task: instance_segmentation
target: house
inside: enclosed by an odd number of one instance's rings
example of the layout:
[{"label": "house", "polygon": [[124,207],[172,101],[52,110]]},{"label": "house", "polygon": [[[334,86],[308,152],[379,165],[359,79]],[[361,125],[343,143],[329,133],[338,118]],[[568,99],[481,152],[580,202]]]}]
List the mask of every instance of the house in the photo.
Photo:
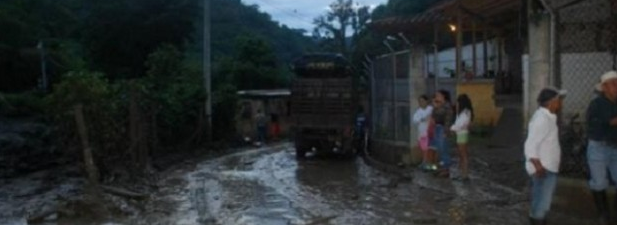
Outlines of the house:
[{"label": "house", "polygon": [[[255,117],[260,109],[268,117],[271,125],[273,117],[277,117],[281,128],[281,135],[284,136],[289,135],[290,131],[290,120],[289,103],[291,92],[287,89],[274,89],[272,90],[242,90],[237,92],[240,99],[239,104],[239,108],[236,123],[236,129],[239,135],[246,138],[254,139],[257,131]],[[268,136],[271,137],[272,133],[270,129]]]}]

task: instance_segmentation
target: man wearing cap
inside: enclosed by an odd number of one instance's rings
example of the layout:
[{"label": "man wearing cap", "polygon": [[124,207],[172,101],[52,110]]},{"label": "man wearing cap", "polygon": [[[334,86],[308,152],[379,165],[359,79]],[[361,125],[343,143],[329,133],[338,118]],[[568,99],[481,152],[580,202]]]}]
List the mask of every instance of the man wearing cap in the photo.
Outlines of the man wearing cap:
[{"label": "man wearing cap", "polygon": [[[609,184],[607,169],[613,181],[617,182],[617,71],[611,71],[601,75],[601,82],[595,86],[599,94],[590,104],[587,110],[587,133],[589,141],[587,151],[587,157],[591,176],[589,181],[589,185],[602,223],[607,224],[609,220],[609,216],[606,195],[606,190]],[[615,203],[617,204],[617,198]]]},{"label": "man wearing cap", "polygon": [[559,142],[557,120],[557,114],[562,106],[562,100],[566,93],[565,91],[554,88],[544,88],[540,93],[537,100],[540,106],[536,111],[530,121],[528,128],[528,135],[524,146],[524,150],[526,161],[526,169],[531,178],[532,187],[531,192],[530,222],[532,225],[537,224],[546,224],[546,216],[550,209],[553,195],[556,186],[561,156],[561,148]]}]

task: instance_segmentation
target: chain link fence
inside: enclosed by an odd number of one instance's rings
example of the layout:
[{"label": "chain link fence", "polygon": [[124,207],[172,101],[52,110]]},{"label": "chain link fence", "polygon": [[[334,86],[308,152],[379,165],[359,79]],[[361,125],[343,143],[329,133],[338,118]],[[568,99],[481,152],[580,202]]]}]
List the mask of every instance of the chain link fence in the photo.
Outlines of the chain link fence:
[{"label": "chain link fence", "polygon": [[552,7],[556,9],[555,14],[557,18],[556,35],[557,70],[556,77],[561,86],[570,92],[564,103],[564,115],[567,120],[578,113],[583,119],[588,104],[595,95],[594,87],[599,81],[600,75],[616,67],[617,19],[616,1],[606,0],[567,1],[559,0],[553,0]]},{"label": "chain link fence", "polygon": [[373,61],[372,68],[373,72],[372,77],[373,80],[371,94],[373,103],[372,107],[373,137],[378,140],[409,143],[410,139],[410,128],[411,124],[410,117],[410,87],[409,83],[410,63],[410,51],[404,51],[385,55],[378,57]]},{"label": "chain link fence", "polygon": [[570,92],[564,102],[562,134],[562,145],[564,152],[562,167],[564,174],[575,177],[583,177],[587,176],[585,161],[586,143],[584,122],[586,117],[585,113],[588,105],[596,95],[595,86],[599,81],[599,77],[604,73],[617,67],[617,1],[611,0],[593,0],[577,1],[551,0],[551,6],[554,12],[556,36],[553,40],[556,47],[555,78],[557,83]]}]

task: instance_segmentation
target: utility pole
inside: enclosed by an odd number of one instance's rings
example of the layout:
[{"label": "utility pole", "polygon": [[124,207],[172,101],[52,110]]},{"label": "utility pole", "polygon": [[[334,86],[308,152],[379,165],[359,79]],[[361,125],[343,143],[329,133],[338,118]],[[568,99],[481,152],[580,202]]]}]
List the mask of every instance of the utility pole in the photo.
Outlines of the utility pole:
[{"label": "utility pole", "polygon": [[204,0],[204,19],[203,56],[203,64],[204,86],[206,93],[205,111],[206,121],[206,130],[207,140],[210,141],[212,140],[212,102],[211,79],[211,9],[211,0]]},{"label": "utility pole", "polygon": [[41,71],[42,75],[41,80],[41,84],[40,84],[43,91],[44,92],[46,93],[48,89],[48,80],[47,76],[46,59],[45,53],[44,44],[42,40],[40,40],[37,46],[37,50],[38,49],[40,53],[41,63]]}]

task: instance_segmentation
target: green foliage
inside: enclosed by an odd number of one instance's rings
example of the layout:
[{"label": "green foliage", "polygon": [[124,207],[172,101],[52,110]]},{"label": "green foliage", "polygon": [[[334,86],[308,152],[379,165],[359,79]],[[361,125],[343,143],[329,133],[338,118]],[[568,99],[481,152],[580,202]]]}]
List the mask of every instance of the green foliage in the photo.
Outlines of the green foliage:
[{"label": "green foliage", "polygon": [[[364,68],[362,63],[367,55],[372,56],[388,53],[389,51],[383,44],[383,42],[386,38],[386,34],[375,32],[364,27],[354,38],[355,42],[353,51],[350,58],[353,64],[358,68]],[[436,1],[432,0],[416,0],[412,1],[408,0],[387,0],[389,1],[385,4],[377,6],[372,12],[370,16],[371,20],[374,21],[390,17],[411,17],[428,9]],[[406,48],[405,44],[402,41],[397,43],[391,43],[395,49],[401,49]],[[364,77],[367,73],[362,73]]]},{"label": "green foliage", "polygon": [[54,87],[54,92],[49,97],[50,105],[56,109],[67,110],[78,104],[83,104],[86,106],[97,105],[107,98],[110,93],[110,87],[108,82],[102,73],[94,72],[77,71],[73,72],[69,72],[64,76],[62,81]]},{"label": "green foliage", "polygon": [[42,114],[46,109],[47,105],[44,99],[40,93],[32,92],[24,92],[26,93],[14,94],[4,94],[0,93],[0,115],[12,117],[29,116],[34,116]]},{"label": "green foliage", "polygon": [[[71,71],[94,70],[104,72],[110,81],[127,78],[140,78],[147,75],[148,65],[144,64],[150,54],[164,42],[181,49],[182,54],[188,54],[190,61],[200,61],[203,50],[203,18],[202,1],[186,0],[173,1],[165,0],[120,0],[114,1],[94,0],[87,3],[77,0],[2,0],[0,4],[0,29],[9,32],[0,36],[0,75],[0,90],[14,92],[35,89],[41,76],[41,59],[37,45],[41,40],[44,44],[46,53],[47,73],[54,83],[60,81],[61,75]],[[223,58],[233,58],[237,50],[235,39],[245,36],[259,36],[268,45],[274,56],[277,67],[272,73],[284,70],[290,60],[316,48],[311,38],[304,36],[307,31],[290,28],[273,21],[269,15],[259,11],[259,7],[245,5],[239,0],[212,0],[212,53],[214,61],[224,62]],[[278,77],[276,82],[290,79]],[[223,72],[221,76],[231,76],[232,74]]]},{"label": "green foliage", "polygon": [[[289,63],[291,59],[295,58],[307,51],[312,51],[316,50],[316,46],[310,37],[305,36],[306,32],[305,30],[290,28],[273,21],[270,15],[261,11],[257,5],[248,6],[243,4],[241,0],[212,0],[213,11],[212,12],[212,45],[213,59],[232,56],[236,48],[235,40],[240,37],[250,35],[262,37],[271,47],[276,57],[278,63],[283,64]],[[195,50],[199,52],[202,48],[203,32],[203,21],[201,14],[196,19],[197,28],[195,34]]]},{"label": "green foliage", "polygon": [[182,55],[178,49],[171,45],[163,45],[149,56],[146,64],[148,76],[142,80],[146,88],[143,93],[150,99],[151,108],[156,109],[156,116],[162,129],[163,137],[171,140],[183,137],[177,135],[188,135],[187,131],[194,131],[194,129],[186,128],[194,126],[199,117],[204,105],[206,96],[202,86],[203,82],[199,69],[189,67],[196,64],[183,63],[184,60]]},{"label": "green foliage", "polygon": [[79,151],[83,147],[79,141],[75,120],[74,110],[77,105],[83,105],[83,112],[89,140],[93,149],[93,153],[99,167],[104,171],[113,166],[126,162],[121,159],[126,158],[128,145],[126,129],[124,125],[126,121],[126,101],[122,101],[122,94],[117,85],[111,85],[101,72],[73,71],[64,75],[62,81],[55,85],[53,91],[46,99],[49,105],[49,114],[55,129],[55,144],[70,155],[79,155]]},{"label": "green foliage", "polygon": [[6,0],[0,2],[0,30],[4,31],[0,37],[0,66],[0,75],[0,91],[18,92],[30,90],[37,86],[37,81],[41,75],[41,60],[37,46],[40,41],[44,43],[46,54],[47,70],[49,77],[58,76],[69,70],[83,69],[84,67],[76,68],[75,63],[81,55],[73,54],[78,52],[69,50],[77,45],[79,19],[76,13],[82,5],[78,0],[60,0],[54,1],[32,0]]},{"label": "green foliage", "polygon": [[182,55],[180,51],[172,45],[166,44],[160,47],[148,56],[147,60],[145,64],[147,69],[147,76],[153,79],[158,85],[162,85],[175,79],[177,79],[179,74],[182,74]]},{"label": "green foliage", "polygon": [[237,50],[233,58],[229,58],[221,61],[216,69],[217,76],[227,76],[231,75],[232,78],[231,83],[221,83],[220,79],[217,83],[220,85],[232,84],[241,90],[252,89],[259,89],[280,88],[285,86],[287,80],[284,76],[288,74],[282,73],[277,63],[276,57],[268,44],[264,39],[254,36],[244,36],[238,38],[236,41]]},{"label": "green foliage", "polygon": [[92,62],[96,67],[112,76],[111,78],[136,78],[145,75],[146,68],[143,62],[147,60],[148,55],[163,43],[169,43],[180,47],[189,37],[194,28],[194,19],[199,12],[198,1],[188,0],[169,1],[165,0],[120,0],[114,1],[96,0],[91,3],[92,10],[85,19],[84,30],[85,43],[88,47]]},{"label": "green foliage", "polygon": [[213,125],[213,135],[215,139],[220,140],[225,140],[233,137],[236,133],[235,125],[236,123],[236,118],[238,107],[238,100],[237,89],[232,85],[224,85],[215,90],[213,97],[214,97],[213,108],[215,109],[212,116]]},{"label": "green foliage", "polygon": [[[337,0],[330,4],[328,11],[314,20],[315,28],[313,32],[315,37],[321,40],[322,47],[326,47],[330,51],[338,52],[346,56],[352,51],[358,34],[365,28],[370,18],[369,7],[365,6],[357,7],[353,0]],[[349,38],[347,34],[348,29],[352,31],[351,38],[352,42],[348,43]]]}]

